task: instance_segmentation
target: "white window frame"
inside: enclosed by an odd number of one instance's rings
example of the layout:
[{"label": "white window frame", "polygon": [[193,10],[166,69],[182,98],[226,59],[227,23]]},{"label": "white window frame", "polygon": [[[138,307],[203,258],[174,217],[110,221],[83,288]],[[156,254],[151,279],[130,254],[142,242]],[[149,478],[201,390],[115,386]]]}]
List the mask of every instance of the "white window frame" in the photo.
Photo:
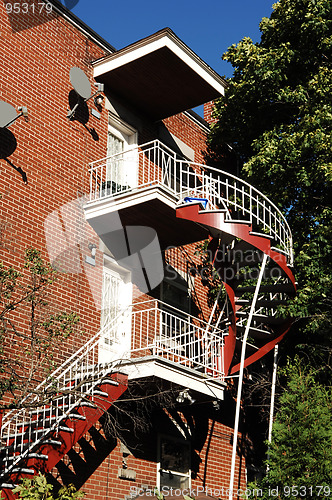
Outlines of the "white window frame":
[{"label": "white window frame", "polygon": [[161,451],[162,453],[161,444],[162,440],[164,439],[178,443],[185,444],[188,448],[188,459],[189,467],[187,473],[183,473],[171,470],[170,471],[173,476],[179,476],[188,479],[188,485],[184,489],[191,488],[191,443],[185,439],[178,438],[176,437],[163,434],[158,434],[158,438],[157,441],[158,445],[157,462],[157,487],[160,492],[161,490],[161,473],[163,470],[165,474],[169,472],[161,468]]},{"label": "white window frame", "polygon": [[135,129],[118,117],[109,112],[108,127],[108,132],[123,142],[123,154],[119,156],[119,165],[122,161],[125,167],[124,183],[132,188],[137,187],[138,181],[138,150],[134,147],[137,146],[138,135]]}]

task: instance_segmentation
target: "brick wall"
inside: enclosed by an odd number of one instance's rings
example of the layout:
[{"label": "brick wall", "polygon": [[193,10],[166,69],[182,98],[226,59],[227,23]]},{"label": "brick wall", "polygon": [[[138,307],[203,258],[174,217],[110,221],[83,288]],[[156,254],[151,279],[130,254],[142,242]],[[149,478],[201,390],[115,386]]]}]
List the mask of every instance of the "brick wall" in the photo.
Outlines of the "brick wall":
[{"label": "brick wall", "polygon": [[207,123],[211,124],[216,122],[216,119],[212,116],[214,108],[214,101],[209,101],[209,102],[204,104],[204,119]]},{"label": "brick wall", "polygon": [[[106,151],[106,133],[107,114],[103,113],[100,121],[91,117],[86,127],[77,121],[69,121],[66,117],[69,93],[72,89],[69,79],[69,72],[72,66],[79,66],[89,77],[93,86],[91,61],[104,55],[104,51],[62,18],[53,14],[47,15],[47,21],[32,27],[28,15],[21,15],[15,26],[21,30],[13,31],[2,4],[0,10],[1,28],[1,99],[15,106],[27,105],[29,113],[29,123],[20,118],[10,129],[17,139],[17,148],[9,159],[12,164],[26,173],[27,185],[23,182],[20,173],[4,159],[0,160],[1,164],[0,176],[1,184],[0,217],[6,227],[1,253],[3,261],[10,263],[14,261],[17,266],[21,264],[24,250],[32,245],[41,251],[44,258],[49,259],[45,237],[45,222],[52,213],[64,224],[64,220],[75,225],[75,209],[61,217],[60,208],[88,191],[87,165],[89,160],[99,157],[101,150]],[[85,257],[76,252],[80,228],[74,227],[77,237],[69,236],[67,248],[62,256],[74,272],[61,273],[51,300],[56,307],[77,312],[81,319],[80,328],[92,333],[96,331],[98,312],[94,306],[85,272],[78,272]],[[65,240],[63,232],[59,234],[59,227],[53,224],[50,230],[50,246],[56,246],[57,239],[61,240],[60,249]],[[73,340],[66,345],[63,354],[67,355],[74,351],[81,342]],[[90,233],[85,241],[80,241],[81,247],[87,255],[91,254],[87,247]],[[94,140],[88,129],[94,128],[99,137],[98,141]]]},{"label": "brick wall", "polygon": [[[88,224],[76,214],[80,204],[75,201],[88,191],[88,162],[105,156],[106,150],[108,115],[104,108],[100,120],[91,116],[85,125],[76,120],[70,121],[66,118],[69,97],[72,89],[69,79],[69,71],[74,66],[81,68],[89,78],[93,90],[92,61],[106,54],[104,50],[62,17],[44,13],[39,24],[33,24],[28,14],[16,19],[14,31],[5,12],[5,6],[0,4],[0,62],[2,70],[0,77],[0,99],[15,106],[26,105],[29,111],[29,122],[19,119],[10,129],[17,141],[17,148],[8,161],[0,159],[0,219],[5,228],[2,234],[1,259],[17,268],[22,266],[24,250],[32,246],[38,249],[47,261],[53,252],[54,261],[60,272],[50,295],[50,308],[55,311],[64,310],[76,312],[80,317],[79,329],[55,355],[55,362],[62,362],[99,330],[100,318],[102,252],[97,252],[95,269],[85,263],[85,256],[91,255],[87,243],[98,243],[98,239]],[[204,485],[208,487],[227,486],[230,460],[230,427],[211,418],[206,422],[205,441],[195,448],[197,464],[193,486]],[[84,485],[87,500],[99,499],[122,500],[133,484],[118,478],[118,471],[123,459],[118,441]],[[136,443],[128,460],[128,466],[137,472],[135,485],[155,487],[157,474],[156,426],[151,440],[148,434]],[[163,124],[169,131],[195,151],[195,162],[202,163],[205,146],[206,130],[185,114],[181,114],[164,120]],[[139,143],[158,137],[158,125],[145,121],[139,135]],[[203,317],[208,320],[209,310],[207,306],[205,289],[199,285],[201,279],[196,276],[197,295]],[[23,313],[18,316],[17,327],[22,333],[27,327],[28,317]],[[194,244],[188,246],[187,251],[192,254],[196,248]],[[241,481],[245,480],[243,463]],[[94,104],[88,102],[88,109]]]}]

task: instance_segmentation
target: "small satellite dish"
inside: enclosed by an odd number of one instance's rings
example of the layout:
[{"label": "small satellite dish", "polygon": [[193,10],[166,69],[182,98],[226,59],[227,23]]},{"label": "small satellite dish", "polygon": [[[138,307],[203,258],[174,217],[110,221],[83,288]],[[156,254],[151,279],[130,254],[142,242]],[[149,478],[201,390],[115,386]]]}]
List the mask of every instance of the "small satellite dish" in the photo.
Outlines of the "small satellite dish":
[{"label": "small satellite dish", "polygon": [[70,69],[70,81],[74,89],[82,98],[86,100],[90,98],[91,94],[91,86],[88,78],[84,72],[80,68],[74,67]]},{"label": "small satellite dish", "polygon": [[0,127],[4,127],[8,126],[12,123],[11,122],[15,121],[17,117],[17,113],[15,107],[10,104],[6,102],[2,101],[0,101]]}]

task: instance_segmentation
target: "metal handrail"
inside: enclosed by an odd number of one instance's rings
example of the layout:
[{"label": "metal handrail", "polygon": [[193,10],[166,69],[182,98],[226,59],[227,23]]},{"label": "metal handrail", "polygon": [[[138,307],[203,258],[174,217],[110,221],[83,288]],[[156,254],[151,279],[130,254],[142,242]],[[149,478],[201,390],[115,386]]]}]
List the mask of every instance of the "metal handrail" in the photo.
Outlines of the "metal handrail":
[{"label": "metal handrail", "polygon": [[[101,339],[111,335],[124,318],[130,315],[134,324],[134,317],[157,309],[161,313],[177,318],[181,316],[187,319],[180,319],[190,325],[198,324],[197,328],[204,328],[207,323],[166,303],[155,299],[144,300],[130,305],[120,312],[112,321],[107,324],[93,337],[61,365],[47,378],[34,389],[34,392],[26,396],[21,402],[24,406],[37,407],[39,400],[43,401],[49,394],[68,389],[68,381],[77,378],[78,373],[80,378],[86,376],[91,375],[91,367],[93,367],[93,380],[94,386],[98,384],[102,378],[109,372],[110,366],[98,362],[99,348]],[[18,410],[12,410],[4,415],[2,424],[1,433],[5,429],[13,415],[23,415],[27,408],[22,408]],[[87,388],[79,385],[80,393],[85,394],[88,392]],[[154,329],[155,325],[145,323],[145,327]],[[220,329],[217,333],[219,338],[223,337]],[[136,351],[138,347],[130,349],[130,353]],[[133,336],[132,345],[135,343],[135,336]],[[112,366],[118,360],[113,359]],[[38,408],[35,409],[30,411],[38,411]]]},{"label": "metal handrail", "polygon": [[[132,147],[123,152],[100,159],[89,164],[90,181],[90,194],[88,204],[107,198],[113,198],[145,187],[156,186],[161,186],[171,192],[180,203],[187,196],[207,198],[209,203],[209,209],[214,210],[221,209],[225,211],[225,219],[229,221],[240,219],[246,220],[251,224],[255,223],[259,229],[274,238],[278,247],[287,256],[289,263],[293,264],[292,236],[290,228],[280,209],[262,193],[247,182],[229,173],[200,163],[192,162],[181,157],[158,139],[138,146]],[[123,181],[129,178],[126,173],[126,164],[132,167],[133,157],[138,169],[138,175],[135,181]]]},{"label": "metal handrail", "polygon": [[[206,322],[156,299],[151,299],[132,304],[122,311],[83,346],[60,366],[28,396],[22,402],[27,407],[11,411],[4,415],[1,431],[1,444],[15,449],[17,455],[12,459],[8,448],[3,459],[5,467],[0,477],[4,477],[48,435],[52,432],[58,430],[61,423],[77,406],[89,396],[93,396],[96,388],[105,376],[126,360],[132,363],[139,357],[151,355],[181,364],[220,380],[224,380],[223,365],[223,334],[221,330],[206,333]],[[116,331],[123,322],[124,318],[130,318],[131,340],[129,352],[120,357],[116,354],[106,363],[100,363],[99,356],[102,343],[107,338],[110,345]],[[52,422],[42,435],[33,435],[30,425],[39,421],[43,422],[52,417]],[[27,448],[26,444],[27,434],[31,442]],[[51,404],[55,394],[57,405]]]}]

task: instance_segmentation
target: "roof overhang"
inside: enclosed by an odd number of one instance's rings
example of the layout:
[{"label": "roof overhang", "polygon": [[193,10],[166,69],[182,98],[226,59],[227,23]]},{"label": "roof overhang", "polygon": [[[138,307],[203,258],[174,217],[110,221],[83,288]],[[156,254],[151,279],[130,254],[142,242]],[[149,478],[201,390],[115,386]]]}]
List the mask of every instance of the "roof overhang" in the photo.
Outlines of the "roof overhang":
[{"label": "roof overhang", "polygon": [[223,95],[226,84],[224,80],[175,35],[168,27],[125,48],[94,62],[94,76],[97,81],[105,84],[107,92],[124,100],[133,107],[146,114],[155,120],[160,120],[217,98]]}]

